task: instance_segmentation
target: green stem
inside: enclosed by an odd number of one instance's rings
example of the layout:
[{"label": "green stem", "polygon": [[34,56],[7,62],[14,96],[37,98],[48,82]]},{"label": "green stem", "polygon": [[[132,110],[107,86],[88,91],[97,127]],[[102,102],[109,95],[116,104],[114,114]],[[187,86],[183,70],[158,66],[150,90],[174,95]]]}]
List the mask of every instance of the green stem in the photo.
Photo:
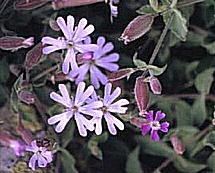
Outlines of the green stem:
[{"label": "green stem", "polygon": [[157,44],[155,48],[149,61],[149,64],[153,64],[154,61],[159,51],[166,36],[169,28],[171,24],[173,19],[173,14],[169,19],[166,25],[165,26],[165,27],[162,32],[162,34],[161,34]]}]

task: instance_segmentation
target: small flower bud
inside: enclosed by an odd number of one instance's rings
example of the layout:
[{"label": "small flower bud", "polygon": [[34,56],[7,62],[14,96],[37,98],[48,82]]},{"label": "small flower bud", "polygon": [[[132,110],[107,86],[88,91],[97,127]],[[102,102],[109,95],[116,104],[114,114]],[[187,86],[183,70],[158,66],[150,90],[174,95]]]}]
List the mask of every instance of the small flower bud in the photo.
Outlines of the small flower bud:
[{"label": "small flower bud", "polygon": [[18,94],[18,98],[25,103],[29,105],[32,104],[36,103],[35,102],[35,97],[31,92],[23,90],[24,91],[20,91]]},{"label": "small flower bud", "polygon": [[134,71],[132,68],[125,68],[127,69],[122,69],[115,72],[109,73],[108,76],[109,81],[112,82],[117,81],[124,78],[125,77],[129,78],[130,76]]},{"label": "small flower bud", "polygon": [[143,124],[143,123],[147,123],[147,120],[143,118],[137,117],[133,117],[132,119],[131,117],[130,123],[135,126],[139,128],[141,128]]},{"label": "small flower bud", "polygon": [[63,8],[73,7],[78,6],[87,5],[100,2],[102,2],[105,0],[74,0],[76,1],[72,0],[54,0],[52,3],[53,8],[56,10]]},{"label": "small flower bud", "polygon": [[16,0],[14,4],[15,9],[18,10],[31,10],[39,7],[42,6],[48,2],[47,0]]},{"label": "small flower bud", "polygon": [[181,155],[184,153],[185,149],[183,145],[181,140],[175,135],[172,135],[170,139],[171,142],[173,146],[174,150],[176,153],[176,154]]},{"label": "small flower bud", "polygon": [[150,88],[154,94],[160,95],[162,90],[162,87],[158,79],[159,78],[157,78],[153,76],[152,76],[149,78]]},{"label": "small flower bud", "polygon": [[146,14],[148,15],[142,15],[138,16],[129,23],[128,26],[127,26],[119,39],[124,41],[124,44],[128,44],[127,43],[135,40],[141,37],[147,32],[150,30],[152,25],[154,21],[154,18],[155,16],[151,14]]},{"label": "small flower bud", "polygon": [[61,82],[69,80],[69,79],[68,75],[66,75],[62,72],[58,72],[54,74],[48,79],[54,84],[56,84],[56,82]]},{"label": "small flower bud", "polygon": [[148,106],[149,101],[149,97],[148,86],[146,82],[143,80],[146,78],[142,77],[138,77],[136,80],[134,91],[135,95],[135,97],[139,110],[140,114],[144,114]]},{"label": "small flower bud", "polygon": [[43,54],[42,51],[42,47],[43,49],[42,43],[37,44],[32,50],[31,50],[27,53],[25,63],[25,68],[29,70],[33,68],[32,67],[38,63],[41,58]]},{"label": "small flower bud", "polygon": [[22,37],[8,36],[4,36],[6,37],[1,37],[0,40],[0,48],[4,50],[7,50],[16,51],[21,48],[27,48],[33,45],[34,43],[34,38],[32,37],[26,39]]}]

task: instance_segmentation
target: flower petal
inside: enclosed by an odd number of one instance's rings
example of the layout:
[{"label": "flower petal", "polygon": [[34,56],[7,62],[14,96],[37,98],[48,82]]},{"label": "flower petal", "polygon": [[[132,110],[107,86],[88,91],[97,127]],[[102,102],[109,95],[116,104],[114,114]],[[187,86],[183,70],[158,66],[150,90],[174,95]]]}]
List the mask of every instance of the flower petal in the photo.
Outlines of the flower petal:
[{"label": "flower petal", "polygon": [[104,103],[104,105],[109,106],[116,98],[120,96],[121,92],[121,88],[117,87],[109,97],[110,98],[106,101],[102,103]]},{"label": "flower petal", "polygon": [[95,44],[75,44],[75,49],[79,51],[80,53],[84,53],[94,51],[98,49],[98,46]]},{"label": "flower petal", "polygon": [[77,87],[75,99],[75,105],[77,105],[83,94],[86,84],[84,82],[80,82]]},{"label": "flower petal", "polygon": [[155,121],[160,121],[161,119],[165,118],[166,115],[164,115],[166,114],[160,111],[158,111],[156,112]]},{"label": "flower petal", "polygon": [[65,100],[66,100],[68,104],[71,102],[70,96],[66,87],[64,84],[59,84],[59,86],[58,86],[61,93],[64,99]]},{"label": "flower petal", "polygon": [[61,49],[60,47],[54,46],[48,46],[44,47],[42,51],[43,51],[43,54],[47,54],[46,55]]},{"label": "flower petal", "polygon": [[66,38],[67,39],[69,40],[70,38],[70,34],[64,19],[62,17],[58,17],[56,21],[58,25],[62,31],[64,35]]},{"label": "flower petal", "polygon": [[119,100],[113,104],[112,104],[108,107],[108,111],[115,113],[122,113],[122,114],[126,112],[128,108],[126,107],[121,107],[129,104],[128,100],[124,99],[121,99]]},{"label": "flower petal", "polygon": [[163,132],[167,133],[168,131],[169,123],[167,122],[163,122],[162,124],[161,122],[161,126],[160,130]]},{"label": "flower petal", "polygon": [[151,133],[151,139],[154,141],[159,141],[160,139],[159,134],[158,136],[158,131],[156,130],[152,130]]},{"label": "flower petal", "polygon": [[117,53],[112,53],[112,54],[104,56],[96,60],[97,63],[97,61],[104,62],[117,62],[119,59],[119,54]]},{"label": "flower petal", "polygon": [[86,127],[85,127],[81,117],[81,114],[77,113],[76,112],[75,119],[76,123],[78,128],[79,134],[84,137],[86,137],[87,136],[87,132]]},{"label": "flower petal", "polygon": [[30,164],[28,164],[31,169],[34,170],[35,170],[36,163],[37,159],[37,155],[35,154],[30,158],[29,163]]},{"label": "flower petal", "polygon": [[153,111],[149,111],[147,115],[146,114],[146,119],[150,122],[154,121],[153,120]]},{"label": "flower petal", "polygon": [[96,124],[95,131],[96,135],[101,135],[102,131],[102,117],[100,118],[96,117],[94,120],[95,126]]},{"label": "flower petal", "polygon": [[46,152],[42,152],[41,154],[44,158],[45,156],[45,160],[46,159],[48,163],[52,162],[53,158],[53,155],[51,151],[44,151]]},{"label": "flower petal", "polygon": [[73,39],[72,38],[72,37],[74,30],[74,26],[75,20],[73,16],[69,15],[68,17],[67,15],[67,27],[69,34],[69,40]]},{"label": "flower petal", "polygon": [[96,64],[101,67],[109,71],[113,72],[118,70],[119,68],[120,67],[116,64],[114,63],[110,63],[98,61],[97,60]]},{"label": "flower petal", "polygon": [[151,128],[149,124],[143,124],[141,128],[142,135],[144,136],[149,132]]},{"label": "flower petal", "polygon": [[48,162],[47,161],[40,153],[38,156],[38,166],[41,167],[46,167]]},{"label": "flower petal", "polygon": [[55,101],[67,107],[70,107],[71,105],[72,104],[68,104],[68,103],[62,96],[55,92],[51,92],[50,94],[50,98]]}]

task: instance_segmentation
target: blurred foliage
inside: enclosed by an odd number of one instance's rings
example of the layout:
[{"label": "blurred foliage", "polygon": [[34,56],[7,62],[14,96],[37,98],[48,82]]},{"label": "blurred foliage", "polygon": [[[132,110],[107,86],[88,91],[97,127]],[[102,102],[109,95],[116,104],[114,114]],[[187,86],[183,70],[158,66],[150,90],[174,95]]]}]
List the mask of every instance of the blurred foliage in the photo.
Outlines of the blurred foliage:
[{"label": "blurred foliage", "polygon": [[[27,53],[34,48],[32,47],[14,52],[5,51],[0,49],[0,105],[2,109],[9,104],[13,112],[10,124],[15,127],[17,122],[17,114],[21,113],[24,126],[39,137],[44,133],[49,137],[55,139],[58,144],[54,163],[50,165],[51,169],[38,170],[38,172],[85,173],[143,173],[158,172],[173,173],[215,173],[215,134],[214,127],[211,123],[213,116],[215,97],[214,72],[215,60],[215,0],[207,0],[197,4],[195,0],[149,0],[121,0],[119,6],[119,15],[111,25],[109,18],[110,13],[108,5],[103,2],[84,6],[67,8],[55,11],[49,2],[37,8],[29,10],[14,10],[13,1],[0,0],[0,37],[6,36],[35,37],[35,45],[40,42],[41,38],[46,35],[59,36],[60,32],[52,31],[54,18],[61,16],[74,15],[77,21],[84,16],[95,26],[96,30],[92,36],[94,41],[101,34],[114,43],[115,49],[121,56],[119,63],[122,68],[132,67],[139,69],[129,77],[129,82],[123,79],[124,94],[131,102],[128,113],[121,119],[126,121],[126,129],[115,136],[109,135],[104,125],[105,132],[100,136],[95,136],[91,134],[86,138],[81,138],[78,134],[76,126],[74,122],[69,123],[63,133],[57,137],[49,132],[45,119],[54,114],[62,111],[62,107],[56,105],[50,100],[49,93],[57,88],[50,79],[56,73],[60,71],[59,63],[61,59],[61,55],[44,56],[27,72],[24,65]],[[144,73],[147,69],[154,75],[158,75],[163,91],[163,95],[157,96],[151,95],[150,106],[155,109],[159,109],[166,113],[170,126],[170,132],[159,142],[153,142],[148,137],[143,137],[137,129],[129,124],[129,120],[135,116],[139,116],[133,93],[136,78],[139,72]],[[125,27],[139,14],[155,14],[156,18],[150,31],[142,37],[126,45],[118,40]],[[8,171],[16,173],[30,172],[26,164],[27,159],[22,157],[11,163],[9,157],[15,159],[7,149],[0,146],[0,172]],[[40,109],[35,105],[28,105],[19,100],[18,94],[21,90],[26,90],[35,94],[44,107]],[[163,29],[170,22],[169,31],[166,36],[154,64],[149,64],[149,60]],[[183,155],[176,155],[170,140],[172,134],[177,134],[186,149]],[[1,126],[1,122],[6,122],[7,115],[0,111],[0,130],[8,130],[5,126]],[[63,81],[70,89],[72,94],[75,86],[73,82]],[[17,76],[11,68],[11,64],[19,67]],[[162,167],[167,161],[169,162],[166,166]],[[133,59],[135,52],[138,56]],[[18,136],[15,131],[13,133]]]}]

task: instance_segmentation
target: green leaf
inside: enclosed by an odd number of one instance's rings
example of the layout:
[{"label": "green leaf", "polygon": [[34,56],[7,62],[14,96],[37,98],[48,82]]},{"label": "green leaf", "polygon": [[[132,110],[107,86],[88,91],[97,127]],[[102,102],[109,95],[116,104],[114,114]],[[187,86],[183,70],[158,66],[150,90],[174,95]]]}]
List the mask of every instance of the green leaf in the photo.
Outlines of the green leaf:
[{"label": "green leaf", "polygon": [[143,61],[139,59],[137,59],[137,53],[135,53],[133,57],[133,62],[136,67],[141,68],[146,68],[147,64]]},{"label": "green leaf", "polygon": [[188,173],[195,173],[200,171],[204,169],[205,167],[206,169],[206,165],[202,164],[195,163],[188,160],[180,156],[176,156],[176,157],[173,162],[174,162],[174,166],[181,172]]},{"label": "green leaf", "polygon": [[62,167],[62,172],[65,173],[78,173],[78,172],[75,167],[75,160],[73,156],[66,150],[62,148],[59,149],[60,153],[60,157],[59,155],[61,161]]},{"label": "green leaf", "polygon": [[203,42],[202,47],[206,48],[206,49],[210,55],[211,54],[214,55],[215,53],[215,41],[211,43],[204,43]]},{"label": "green leaf", "polygon": [[143,173],[139,159],[139,152],[140,148],[139,146],[135,148],[128,156],[128,158],[126,164],[126,172],[129,173]]},{"label": "green leaf", "polygon": [[156,11],[154,10],[153,9],[150,5],[145,5],[143,6],[136,11],[137,13],[142,14],[156,14]]},{"label": "green leaf", "polygon": [[214,165],[215,161],[215,152],[213,152],[208,159],[207,162],[208,167],[213,171],[215,171],[215,163]]},{"label": "green leaf", "polygon": [[177,37],[181,40],[184,41],[186,41],[186,38],[188,30],[186,25],[187,21],[186,20],[182,15],[180,11],[176,9],[172,9],[174,10],[169,11],[165,13],[164,12],[163,18],[165,23],[167,24],[169,19],[173,16],[172,22],[170,28],[171,32]]},{"label": "green leaf", "polygon": [[174,111],[175,113],[174,114],[177,120],[177,126],[183,126],[192,125],[192,121],[190,109],[191,109],[189,104],[184,101],[180,100],[176,102],[175,105],[175,111]]},{"label": "green leaf", "polygon": [[158,0],[149,0],[149,3],[153,10],[157,12],[158,10],[158,4],[159,6]]},{"label": "green leaf", "polygon": [[150,73],[155,76],[159,76],[160,75],[166,70],[167,66],[168,65],[166,65],[162,67],[161,68],[153,65],[149,65],[148,64],[147,69],[149,69]]},{"label": "green leaf", "polygon": [[195,101],[193,105],[191,110],[191,114],[193,121],[194,124],[200,126],[203,124],[207,116],[205,101],[205,95],[200,95]]},{"label": "green leaf", "polygon": [[213,131],[207,135],[205,142],[205,146],[209,146],[210,147],[214,150],[215,150],[215,131]]},{"label": "green leaf", "polygon": [[167,145],[168,144],[161,142],[163,141],[157,142],[152,141],[149,137],[137,136],[136,139],[139,144],[140,144],[141,148],[141,150],[145,153],[157,156],[167,157],[171,157],[175,155],[175,154],[174,150]]},{"label": "green leaf", "polygon": [[213,75],[215,68],[209,68],[197,75],[197,77],[196,77],[194,82],[195,86],[200,93],[207,94],[209,93],[213,80]]}]

